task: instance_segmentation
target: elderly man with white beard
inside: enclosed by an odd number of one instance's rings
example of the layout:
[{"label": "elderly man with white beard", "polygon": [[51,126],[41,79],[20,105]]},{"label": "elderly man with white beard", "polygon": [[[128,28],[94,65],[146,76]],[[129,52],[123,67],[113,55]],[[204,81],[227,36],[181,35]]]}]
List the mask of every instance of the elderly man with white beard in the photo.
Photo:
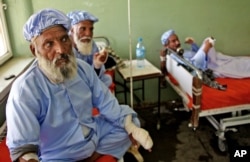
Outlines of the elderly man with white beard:
[{"label": "elderly man with white beard", "polygon": [[[29,41],[31,51],[36,58],[32,65],[21,75],[15,80],[11,88],[6,107],[6,119],[8,128],[7,133],[7,143],[12,161],[23,162],[96,162],[105,155],[113,157],[108,162],[113,162],[122,157],[130,146],[132,142],[145,148],[150,151],[153,144],[152,140],[148,132],[140,127],[140,123],[137,117],[137,113],[133,109],[126,105],[119,105],[118,101],[105,85],[101,81],[95,73],[92,67],[80,59],[76,59],[72,51],[72,43],[69,37],[68,32],[70,28],[70,20],[63,12],[53,9],[44,9],[31,16],[25,24],[23,29],[25,39]],[[93,107],[97,107],[99,111],[99,115],[93,117],[92,112]],[[132,136],[134,141],[130,141]]]},{"label": "elderly man with white beard", "polygon": [[73,44],[73,50],[76,57],[85,61],[89,64],[94,67],[95,71],[101,80],[109,87],[112,83],[112,79],[110,75],[105,74],[105,68],[104,64],[107,60],[108,56],[108,54],[105,50],[99,51],[99,50],[96,44],[93,39],[94,27],[94,23],[98,22],[98,18],[86,11],[72,11],[67,14],[67,15],[71,20],[71,24],[72,26],[70,31],[69,34],[72,40]]}]

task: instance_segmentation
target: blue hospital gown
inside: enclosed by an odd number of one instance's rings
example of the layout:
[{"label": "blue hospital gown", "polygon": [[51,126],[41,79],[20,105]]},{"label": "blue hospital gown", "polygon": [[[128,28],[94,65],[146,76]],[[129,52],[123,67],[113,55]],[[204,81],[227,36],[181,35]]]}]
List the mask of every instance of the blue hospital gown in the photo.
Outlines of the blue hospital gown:
[{"label": "blue hospital gown", "polygon": [[[185,49],[183,54],[183,58],[192,64],[197,68],[202,70],[206,70],[207,66],[207,60],[205,52],[203,50],[199,50],[199,48],[194,42],[191,46],[191,50],[187,50]],[[171,54],[171,57],[175,59],[176,61],[180,63],[185,64],[184,62],[183,62],[177,57],[173,54]]]},{"label": "blue hospital gown", "polygon": [[[232,56],[221,53],[217,51],[216,51],[215,47],[211,47],[207,54],[206,55],[204,51],[203,50],[204,43],[200,48],[195,44],[193,44],[192,46],[192,50],[184,50],[184,52],[183,57],[192,64],[199,69],[203,70],[210,69],[212,70],[215,77],[226,78],[239,78],[237,79],[244,78],[249,78],[250,76],[250,63],[249,65],[250,57],[248,56]],[[170,55],[179,62],[183,62],[177,59],[174,55]],[[195,47],[193,47],[193,45],[195,45]]]},{"label": "blue hospital gown", "polygon": [[[19,77],[14,82],[10,92],[7,104],[6,111],[8,129],[7,138],[7,144],[10,150],[12,160],[16,159],[19,155],[18,150],[23,149],[28,144],[39,146],[42,162],[70,162],[83,159],[91,155],[95,151],[100,153],[112,155],[120,159],[127,150],[131,143],[125,130],[123,121],[126,114],[132,114],[134,123],[138,126],[140,125],[139,121],[134,110],[127,106],[123,105],[119,105],[117,100],[105,85],[98,78],[92,67],[83,61],[77,59],[78,71],[76,78],[70,81],[66,81],[60,84],[53,84],[46,78],[39,68],[36,61]],[[82,131],[82,125],[91,128],[91,134],[85,138]],[[100,116],[92,117],[92,107],[97,107],[100,112]]]},{"label": "blue hospital gown", "polygon": [[204,44],[203,44],[191,59],[191,63],[198,68],[203,70],[210,69],[212,70],[215,77],[226,78],[239,78],[237,79],[245,78],[249,78],[250,76],[250,63],[249,65],[250,57],[248,56],[232,56],[216,51],[215,47],[211,47],[206,55],[203,50],[203,48]]}]

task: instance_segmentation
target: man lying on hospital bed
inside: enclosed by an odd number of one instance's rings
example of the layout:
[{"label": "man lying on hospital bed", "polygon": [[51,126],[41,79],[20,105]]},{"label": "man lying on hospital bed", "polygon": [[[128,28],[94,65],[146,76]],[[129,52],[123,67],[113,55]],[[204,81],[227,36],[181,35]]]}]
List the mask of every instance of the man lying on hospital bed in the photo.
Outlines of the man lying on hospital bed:
[{"label": "man lying on hospital bed", "polygon": [[[215,39],[209,37],[204,40],[202,45],[200,48],[196,45],[192,39],[188,38],[185,42],[191,45],[191,50],[184,50],[183,57],[199,69],[205,71],[208,69],[212,70],[214,77],[222,77],[239,78],[243,78],[250,77],[250,66],[248,62],[250,57],[244,56],[236,57],[225,55],[221,53],[216,51],[214,47]],[[178,37],[173,29],[167,31],[161,36],[161,40],[163,47],[160,58],[161,58],[161,69],[164,75],[167,71],[166,66],[166,49],[170,49],[176,52],[181,46],[181,44]]]}]

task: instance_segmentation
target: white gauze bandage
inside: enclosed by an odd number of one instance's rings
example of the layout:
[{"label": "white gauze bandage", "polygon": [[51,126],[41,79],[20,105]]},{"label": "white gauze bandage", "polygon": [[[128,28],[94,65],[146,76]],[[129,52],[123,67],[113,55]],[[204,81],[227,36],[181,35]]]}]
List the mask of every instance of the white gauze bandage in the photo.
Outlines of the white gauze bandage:
[{"label": "white gauze bandage", "polygon": [[24,154],[21,158],[22,158],[27,161],[31,160],[32,159],[39,161],[37,154],[33,153],[28,153]]},{"label": "white gauze bandage", "polygon": [[212,38],[214,37],[209,37],[208,39],[209,41],[212,45],[213,47],[215,44],[216,39]]},{"label": "white gauze bandage", "polygon": [[129,133],[127,134],[131,134],[134,139],[141,145],[142,145],[144,149],[148,150],[152,148],[153,144],[153,142],[149,134],[146,130],[136,126],[132,121],[132,117],[131,115],[127,115],[124,120],[125,128],[125,130]]},{"label": "white gauze bandage", "polygon": [[216,39],[212,37],[207,37],[203,42],[204,45],[204,42],[208,40],[209,42],[209,44],[210,42],[213,47],[215,44]]},{"label": "white gauze bandage", "polygon": [[166,61],[166,56],[160,56],[160,61]]}]

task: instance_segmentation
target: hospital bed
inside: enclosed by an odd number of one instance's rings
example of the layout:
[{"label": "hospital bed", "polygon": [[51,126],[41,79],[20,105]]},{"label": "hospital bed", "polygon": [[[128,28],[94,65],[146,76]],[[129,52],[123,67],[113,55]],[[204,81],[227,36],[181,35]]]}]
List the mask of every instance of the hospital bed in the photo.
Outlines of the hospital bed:
[{"label": "hospital bed", "polygon": [[[166,76],[166,79],[171,86],[177,93],[181,98],[184,106],[183,110],[190,111],[191,113],[189,126],[196,130],[199,125],[199,117],[205,117],[209,121],[216,130],[216,134],[218,138],[218,148],[223,152],[227,152],[227,145],[225,135],[228,130],[237,131],[237,130],[234,126],[244,125],[250,123],[250,78],[244,79],[222,78],[216,78],[216,82],[227,85],[227,89],[224,91],[213,88],[207,86],[202,83],[202,75],[201,71],[184,59],[177,53],[173,52],[175,51],[168,50],[167,54],[167,58],[166,65],[168,73]],[[170,55],[173,55],[177,57],[179,61],[177,61]]]}]

